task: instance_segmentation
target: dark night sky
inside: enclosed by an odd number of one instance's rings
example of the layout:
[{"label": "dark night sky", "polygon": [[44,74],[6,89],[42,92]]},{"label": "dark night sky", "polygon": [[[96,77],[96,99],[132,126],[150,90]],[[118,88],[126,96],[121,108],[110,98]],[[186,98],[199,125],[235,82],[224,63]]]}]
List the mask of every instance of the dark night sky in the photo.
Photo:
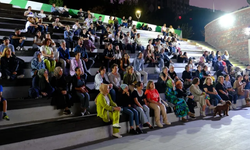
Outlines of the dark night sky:
[{"label": "dark night sky", "polygon": [[[215,8],[216,10],[220,10],[228,12],[231,12],[236,10],[245,6],[248,6],[247,0],[214,0]],[[208,8],[213,9],[213,0],[190,0],[190,5],[191,5],[204,8]]]}]

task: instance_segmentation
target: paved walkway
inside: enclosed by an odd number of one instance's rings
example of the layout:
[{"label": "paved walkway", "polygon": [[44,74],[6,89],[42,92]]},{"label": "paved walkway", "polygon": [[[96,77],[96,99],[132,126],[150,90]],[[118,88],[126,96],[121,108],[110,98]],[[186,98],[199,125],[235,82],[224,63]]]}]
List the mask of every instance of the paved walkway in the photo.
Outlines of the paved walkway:
[{"label": "paved walkway", "polygon": [[212,119],[210,115],[203,119],[199,119],[183,124],[179,122],[171,126],[161,129],[156,128],[152,131],[150,131],[146,134],[136,135],[134,136],[130,135],[126,135],[122,138],[118,139],[110,139],[96,143],[87,145],[82,145],[74,150],[138,150],[200,150],[250,150],[250,145],[249,141],[250,137],[250,108],[242,108],[244,109],[229,112],[230,116],[221,118],[218,116]]}]

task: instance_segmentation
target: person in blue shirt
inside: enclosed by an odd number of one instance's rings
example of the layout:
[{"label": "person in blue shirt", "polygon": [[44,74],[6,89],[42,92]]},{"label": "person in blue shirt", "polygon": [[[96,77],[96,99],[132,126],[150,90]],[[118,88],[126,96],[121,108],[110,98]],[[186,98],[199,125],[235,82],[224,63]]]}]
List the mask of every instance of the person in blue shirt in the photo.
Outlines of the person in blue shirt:
[{"label": "person in blue shirt", "polygon": [[45,65],[44,62],[41,57],[42,55],[40,51],[36,51],[34,55],[34,57],[31,61],[31,70],[32,68],[31,74],[32,76],[36,75],[38,70],[43,69],[45,69]]},{"label": "person in blue shirt", "polygon": [[59,61],[61,64],[62,70],[63,68],[64,74],[68,75],[66,74],[68,74],[68,70],[65,69],[70,66],[70,57],[69,50],[66,46],[66,44],[65,40],[62,40],[60,43],[61,46],[58,48],[59,56]]},{"label": "person in blue shirt", "polygon": [[143,82],[145,86],[147,83],[148,78],[148,74],[145,70],[144,72],[144,64],[143,53],[141,52],[140,51],[134,61],[134,69],[138,77],[139,81],[141,81],[141,75],[143,75]]},{"label": "person in blue shirt", "polygon": [[84,46],[83,45],[83,40],[80,38],[78,41],[78,45],[75,47],[74,52],[77,53],[75,52],[79,52],[81,53],[81,57],[84,69],[85,72],[89,74],[90,74],[89,70],[93,65],[95,62],[93,59],[88,57],[88,54]]},{"label": "person in blue shirt", "polygon": [[2,55],[3,51],[6,47],[10,48],[11,50],[12,55],[15,55],[15,49],[13,45],[9,43],[11,42],[10,41],[9,37],[3,37],[3,43],[4,44],[0,45],[0,55]]},{"label": "person in blue shirt", "polygon": [[55,5],[55,3],[53,3],[51,9],[52,15],[59,15],[60,14],[57,9]]},{"label": "person in blue shirt", "polygon": [[7,114],[7,100],[2,96],[3,88],[1,84],[0,87],[0,102],[3,107],[3,115],[2,119],[4,119],[8,121],[10,120]]},{"label": "person in blue shirt", "polygon": [[66,29],[64,32],[64,39],[66,42],[66,47],[68,48],[72,48],[73,50],[73,38],[74,34],[71,30],[70,32],[70,26],[68,25],[67,24]]}]

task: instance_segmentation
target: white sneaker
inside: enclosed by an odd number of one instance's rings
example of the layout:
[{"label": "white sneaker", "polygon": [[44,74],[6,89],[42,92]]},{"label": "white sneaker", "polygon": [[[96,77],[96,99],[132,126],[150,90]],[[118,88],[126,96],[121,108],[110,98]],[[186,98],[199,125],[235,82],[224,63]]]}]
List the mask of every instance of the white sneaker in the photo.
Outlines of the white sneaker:
[{"label": "white sneaker", "polygon": [[221,104],[225,105],[223,104],[227,103],[223,100],[221,100]]},{"label": "white sneaker", "polygon": [[18,75],[17,78],[19,79],[20,78],[24,78],[24,77],[23,73],[22,75]]},{"label": "white sneaker", "polygon": [[113,128],[120,128],[122,127],[118,124],[113,124]]},{"label": "white sneaker", "polygon": [[18,51],[22,48],[19,46],[15,48],[17,49],[15,50],[19,50]]},{"label": "white sneaker", "polygon": [[216,107],[212,105],[211,106],[210,104],[209,109],[214,109]]},{"label": "white sneaker", "polygon": [[118,133],[113,133],[112,135],[117,138],[122,138],[122,136]]},{"label": "white sneaker", "polygon": [[205,111],[202,111],[201,114],[203,117],[206,117]]},{"label": "white sneaker", "polygon": [[232,108],[234,109],[238,109],[237,108],[236,104],[232,104]]}]

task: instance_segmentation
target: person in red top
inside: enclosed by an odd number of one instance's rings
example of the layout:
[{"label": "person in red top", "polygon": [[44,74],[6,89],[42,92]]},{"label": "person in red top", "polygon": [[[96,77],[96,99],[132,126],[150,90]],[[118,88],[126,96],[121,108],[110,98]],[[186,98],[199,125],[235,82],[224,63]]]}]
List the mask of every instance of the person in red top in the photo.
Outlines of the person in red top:
[{"label": "person in red top", "polygon": [[155,85],[153,81],[149,81],[147,85],[145,93],[147,101],[149,102],[148,106],[155,111],[154,112],[154,113],[156,124],[159,127],[163,127],[163,126],[160,121],[160,114],[162,114],[163,120],[163,121],[166,125],[170,125],[171,124],[167,119],[167,115],[165,105],[161,103],[161,99],[159,94],[157,90],[155,89]]}]

